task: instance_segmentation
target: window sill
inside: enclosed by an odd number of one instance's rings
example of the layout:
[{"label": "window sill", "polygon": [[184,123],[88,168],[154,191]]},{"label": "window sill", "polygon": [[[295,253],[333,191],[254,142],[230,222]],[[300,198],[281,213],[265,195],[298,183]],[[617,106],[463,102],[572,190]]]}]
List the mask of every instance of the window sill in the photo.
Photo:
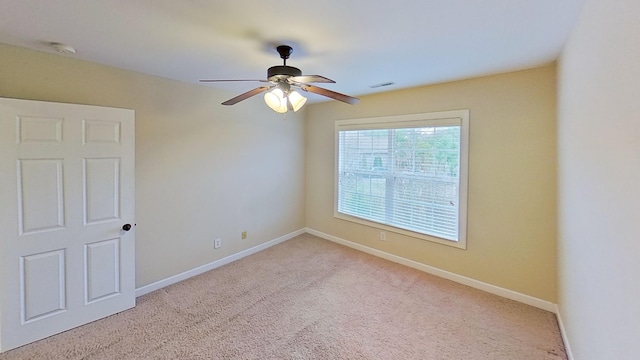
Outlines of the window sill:
[{"label": "window sill", "polygon": [[348,215],[335,211],[334,212],[334,218],[335,218],[366,226],[384,231],[395,233],[410,237],[428,241],[460,249],[466,250],[466,241],[458,241],[450,240],[420,233],[384,224],[371,221]]}]

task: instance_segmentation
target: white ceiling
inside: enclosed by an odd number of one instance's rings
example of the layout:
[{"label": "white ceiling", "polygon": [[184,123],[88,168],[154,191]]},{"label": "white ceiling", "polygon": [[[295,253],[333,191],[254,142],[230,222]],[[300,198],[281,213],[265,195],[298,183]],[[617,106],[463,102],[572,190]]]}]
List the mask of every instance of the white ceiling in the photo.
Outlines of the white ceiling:
[{"label": "white ceiling", "polygon": [[[265,1],[258,0],[0,0],[0,42],[52,53],[49,42],[66,43],[78,49],[75,58],[196,84],[199,79],[265,79],[267,67],[283,64],[274,48],[278,44],[290,44],[295,50],[286,64],[302,69],[303,74],[323,75],[338,82],[321,86],[353,96],[536,67],[556,60],[585,0],[326,0],[322,1],[294,0]],[[251,83],[206,84],[240,93],[257,86]],[[394,81],[394,86],[371,89],[371,85]],[[311,96],[309,101],[320,100],[319,96]]]}]

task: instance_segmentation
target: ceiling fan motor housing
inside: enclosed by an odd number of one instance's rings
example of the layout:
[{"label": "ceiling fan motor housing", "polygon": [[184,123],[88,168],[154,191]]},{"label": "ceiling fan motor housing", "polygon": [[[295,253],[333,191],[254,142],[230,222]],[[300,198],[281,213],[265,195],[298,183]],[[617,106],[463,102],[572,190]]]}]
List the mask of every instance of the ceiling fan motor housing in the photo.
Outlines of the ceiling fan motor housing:
[{"label": "ceiling fan motor housing", "polygon": [[302,74],[301,70],[295,67],[284,65],[280,65],[278,66],[274,66],[269,68],[267,78],[271,81],[275,81],[283,79],[290,77],[301,76]]}]

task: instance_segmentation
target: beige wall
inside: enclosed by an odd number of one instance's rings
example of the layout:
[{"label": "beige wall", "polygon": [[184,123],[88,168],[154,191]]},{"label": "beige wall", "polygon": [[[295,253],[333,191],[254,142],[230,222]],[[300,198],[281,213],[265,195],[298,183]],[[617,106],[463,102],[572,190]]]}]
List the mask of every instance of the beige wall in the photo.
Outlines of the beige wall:
[{"label": "beige wall", "polygon": [[[266,107],[259,96],[232,107],[224,107],[219,103],[237,94],[169,80],[5,45],[0,45],[0,96],[7,97],[130,108],[136,111],[136,265],[138,287],[169,277],[300,229],[304,227],[304,122],[300,114],[287,114],[286,120]],[[223,238],[223,248],[213,251],[214,238]],[[249,240],[240,240],[240,232],[248,230]]]},{"label": "beige wall", "polygon": [[559,64],[559,293],[558,304],[574,358],[582,360],[621,359],[640,359],[640,87],[640,2],[636,0],[588,0],[577,25],[563,50]]},{"label": "beige wall", "polygon": [[[307,169],[307,226],[325,233],[465,276],[552,302],[556,301],[556,113],[555,65],[542,68],[363,97],[358,105],[351,106],[337,102],[315,104],[307,107]],[[387,233],[387,241],[380,241],[377,229],[333,218],[334,180],[334,120],[461,109],[470,108],[470,148],[467,251],[397,234]]]}]

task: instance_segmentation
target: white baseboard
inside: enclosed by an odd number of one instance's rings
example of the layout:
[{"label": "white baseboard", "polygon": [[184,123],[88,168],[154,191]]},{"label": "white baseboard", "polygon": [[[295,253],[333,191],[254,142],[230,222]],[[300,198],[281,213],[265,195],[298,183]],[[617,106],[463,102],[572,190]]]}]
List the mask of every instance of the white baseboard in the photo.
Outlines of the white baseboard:
[{"label": "white baseboard", "polygon": [[382,251],[327,234],[310,228],[304,229],[308,233],[345,246],[394,262],[437,276],[493,294],[555,313],[557,310],[556,304],[524,294],[500,287],[444,270]]},{"label": "white baseboard", "polygon": [[226,257],[173,276],[164,279],[138,288],[135,291],[137,297],[144,295],[167,286],[187,279],[230,263],[278,244],[305,233],[305,229],[301,229],[288,234],[256,246]]},{"label": "white baseboard", "polygon": [[559,327],[563,342],[564,342],[565,350],[567,357],[568,360],[573,360],[575,359],[572,353],[571,348],[566,331],[564,324],[559,307],[557,305],[556,308],[556,315],[558,322]]}]

